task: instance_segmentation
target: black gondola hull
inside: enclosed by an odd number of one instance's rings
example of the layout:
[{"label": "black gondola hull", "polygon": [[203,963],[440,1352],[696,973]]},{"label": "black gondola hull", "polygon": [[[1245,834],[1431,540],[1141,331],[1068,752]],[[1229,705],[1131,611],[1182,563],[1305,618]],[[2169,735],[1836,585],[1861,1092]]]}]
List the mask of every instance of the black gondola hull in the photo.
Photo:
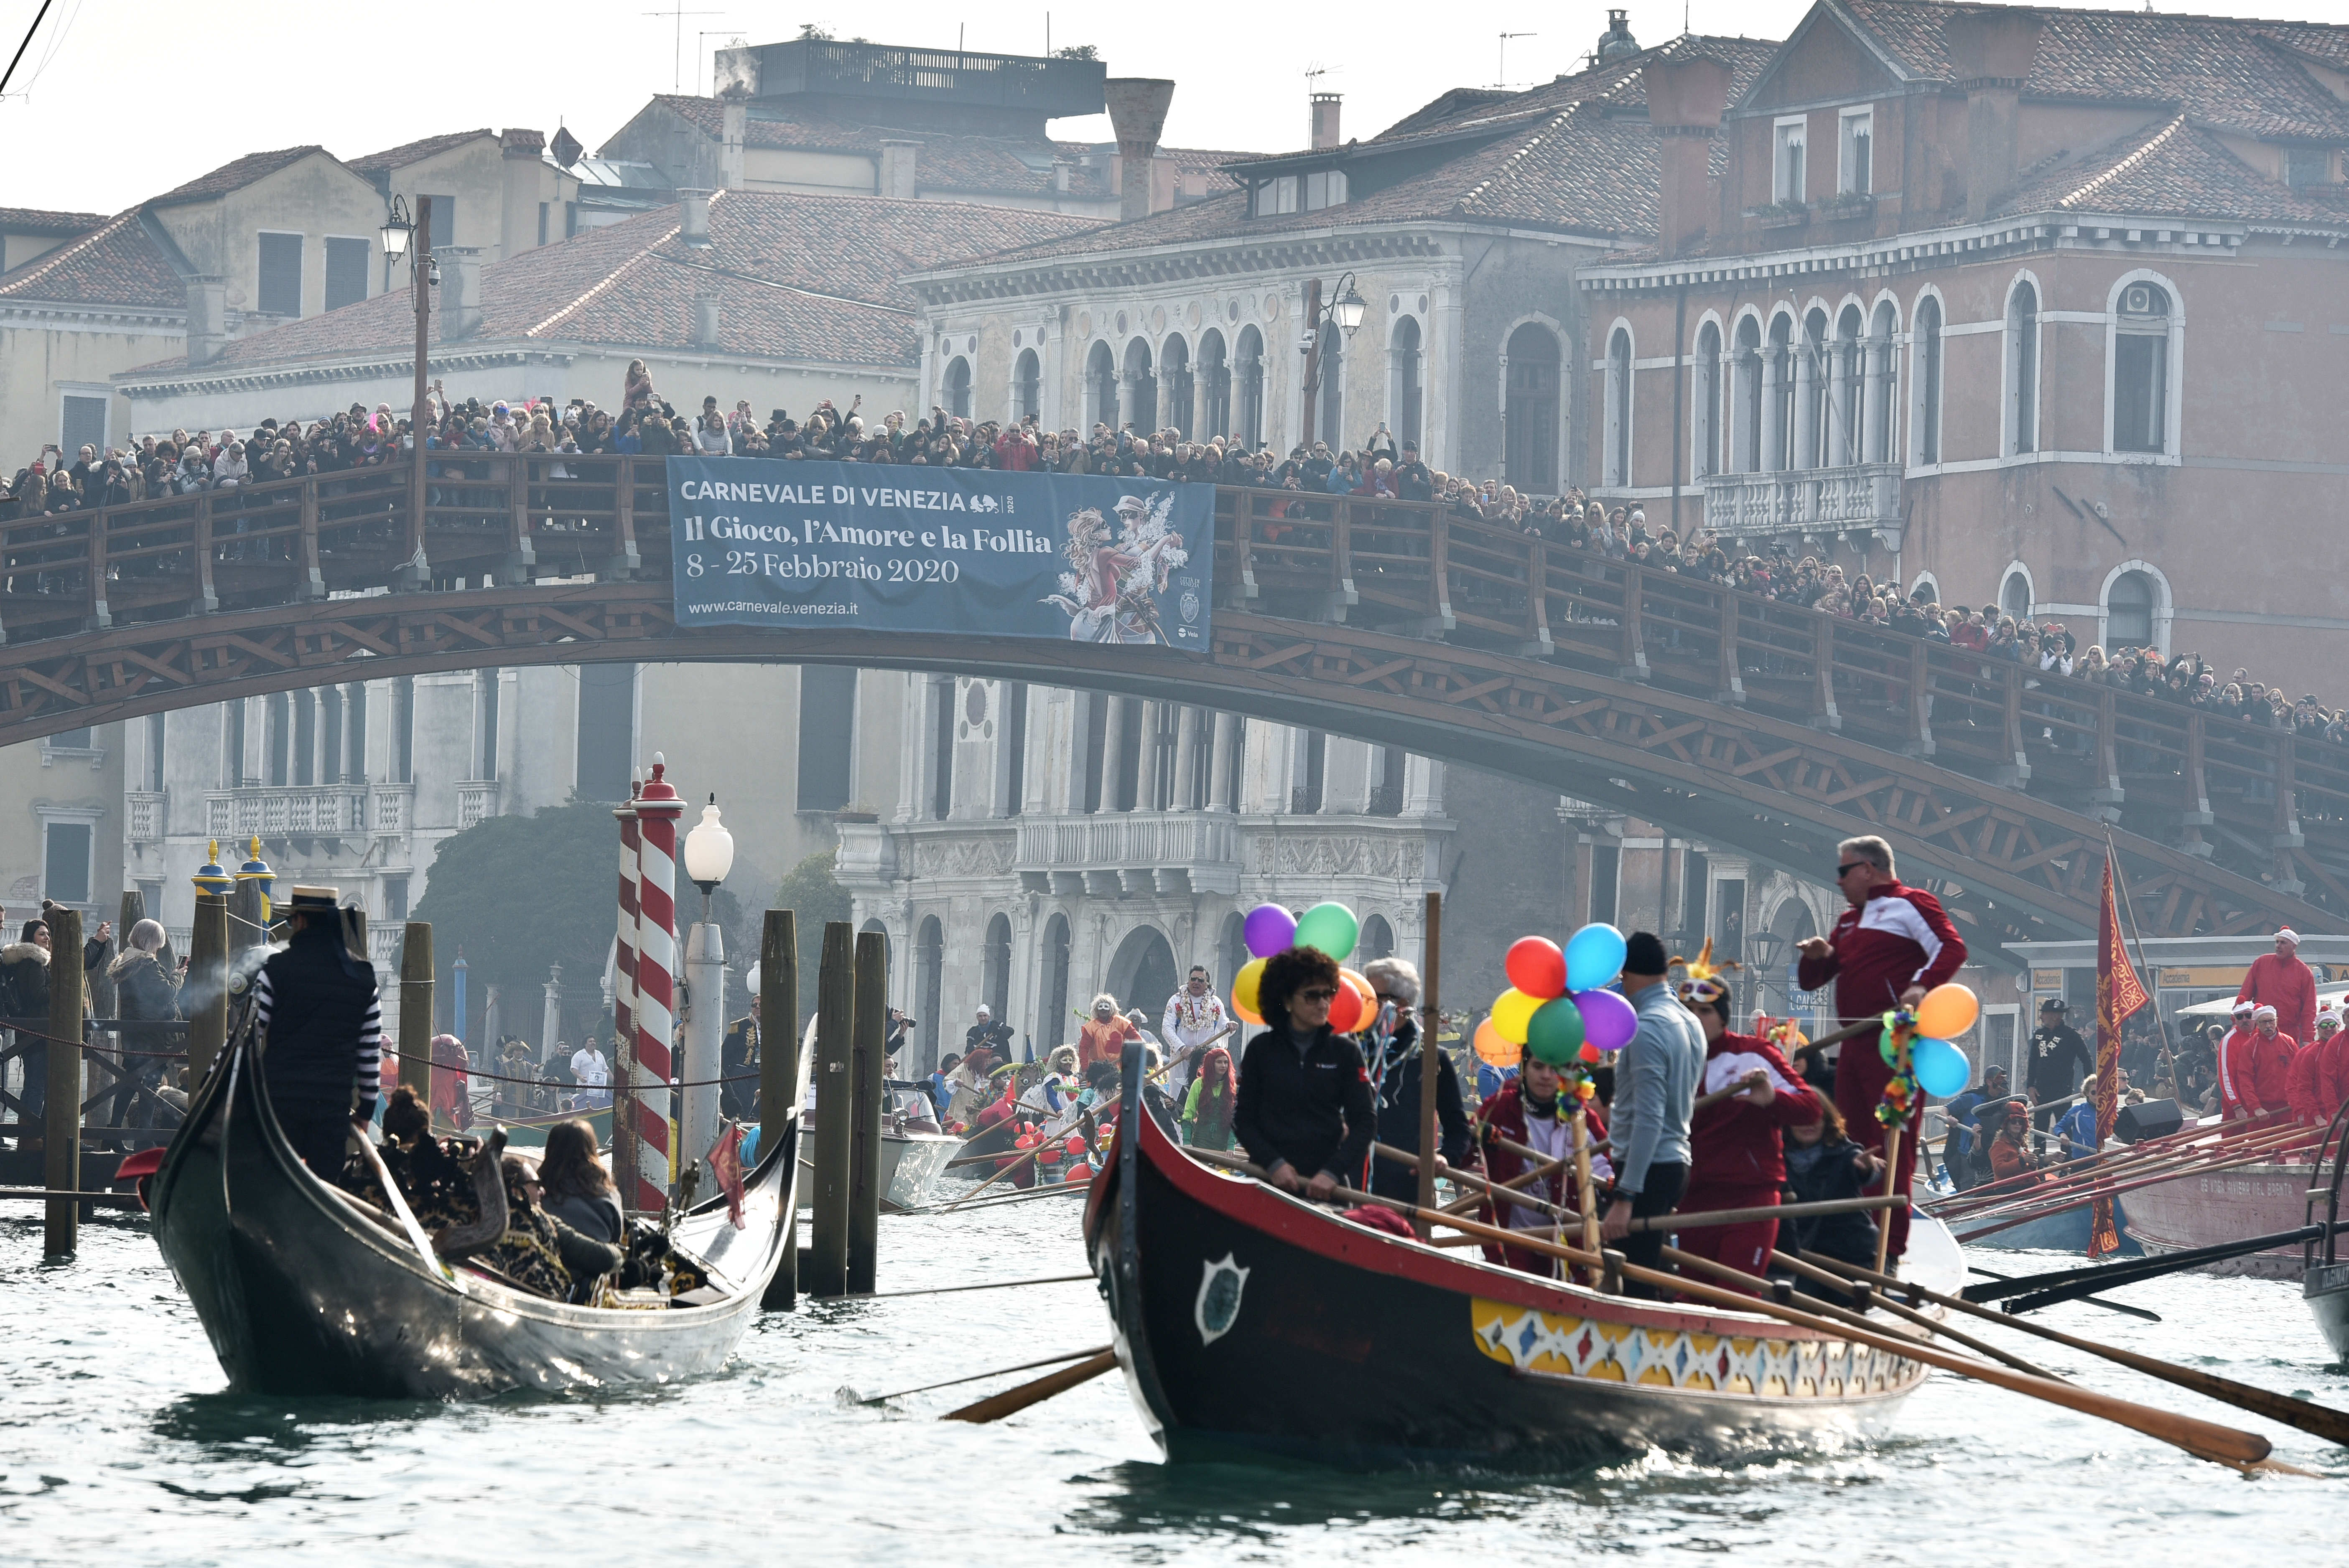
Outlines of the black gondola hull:
[{"label": "black gondola hull", "polygon": [[720,1201],[679,1222],[676,1242],[709,1264],[724,1293],[706,1306],[619,1310],[572,1306],[516,1291],[460,1265],[453,1278],[424,1261],[409,1239],[307,1172],[276,1128],[248,1052],[234,1047],[212,1076],[151,1185],[155,1234],[168,1263],[190,1297],[233,1388],[265,1393],[446,1399],[677,1380],[715,1370],[731,1355],[781,1255],[797,1128],[748,1180],[743,1230],[732,1228]]}]

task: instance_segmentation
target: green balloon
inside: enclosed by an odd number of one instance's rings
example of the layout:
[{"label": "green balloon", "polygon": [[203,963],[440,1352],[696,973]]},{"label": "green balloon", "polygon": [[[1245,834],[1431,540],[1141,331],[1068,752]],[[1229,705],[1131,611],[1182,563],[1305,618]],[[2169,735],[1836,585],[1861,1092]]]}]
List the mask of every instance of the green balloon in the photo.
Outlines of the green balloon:
[{"label": "green balloon", "polygon": [[1585,1023],[1580,1010],[1569,998],[1560,997],[1545,1002],[1533,1015],[1527,1031],[1526,1049],[1536,1059],[1554,1068],[1563,1068],[1576,1061],[1586,1037]]},{"label": "green balloon", "polygon": [[1294,939],[1295,946],[1314,948],[1342,964],[1353,952],[1359,934],[1359,923],[1352,911],[1337,902],[1326,902],[1311,907],[1298,920]]}]

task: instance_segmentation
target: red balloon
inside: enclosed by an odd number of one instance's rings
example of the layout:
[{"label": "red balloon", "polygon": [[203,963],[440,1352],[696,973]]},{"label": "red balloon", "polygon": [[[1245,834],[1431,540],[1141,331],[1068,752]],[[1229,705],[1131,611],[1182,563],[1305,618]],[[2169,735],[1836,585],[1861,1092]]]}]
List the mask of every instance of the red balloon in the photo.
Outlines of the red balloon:
[{"label": "red balloon", "polygon": [[1535,934],[1522,937],[1510,946],[1504,967],[1512,985],[1526,995],[1552,1000],[1567,993],[1567,968],[1563,952],[1556,943]]},{"label": "red balloon", "polygon": [[1369,1021],[1370,1013],[1360,994],[1349,985],[1340,983],[1331,1002],[1330,1013],[1330,1026],[1339,1034],[1350,1034],[1361,1027]]}]

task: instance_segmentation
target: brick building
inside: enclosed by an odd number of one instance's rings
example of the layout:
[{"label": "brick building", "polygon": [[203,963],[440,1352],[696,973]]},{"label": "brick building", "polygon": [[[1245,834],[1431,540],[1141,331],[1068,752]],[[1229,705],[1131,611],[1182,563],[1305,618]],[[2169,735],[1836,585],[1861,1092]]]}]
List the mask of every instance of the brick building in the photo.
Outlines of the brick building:
[{"label": "brick building", "polygon": [[1707,526],[1754,548],[1771,539],[1941,598],[2064,620],[2082,643],[2155,644],[2277,674],[2309,670],[2313,632],[2349,631],[2349,599],[2313,555],[2348,468],[2339,374],[2349,362],[2349,255],[2340,150],[2349,132],[2349,28],[2207,17],[1945,5],[1932,0],[1822,0],[1750,82],[1691,53],[1648,69],[1651,129],[1664,155],[1659,244],[1582,271],[1589,407],[1578,463],[1592,490],[1644,502],[1650,519]]}]

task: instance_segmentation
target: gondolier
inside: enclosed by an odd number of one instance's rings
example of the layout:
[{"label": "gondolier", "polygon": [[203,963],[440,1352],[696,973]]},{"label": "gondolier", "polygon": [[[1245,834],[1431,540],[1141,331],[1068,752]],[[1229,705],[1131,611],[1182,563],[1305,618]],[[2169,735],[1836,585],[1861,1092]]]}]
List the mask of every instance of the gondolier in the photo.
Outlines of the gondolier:
[{"label": "gondolier", "polygon": [[2296,956],[2301,937],[2293,928],[2286,926],[2276,931],[2273,952],[2257,957],[2248,968],[2237,999],[2272,1006],[2277,1010],[2280,1031],[2298,1043],[2313,1039],[2317,1012],[2316,982],[2312,969]]},{"label": "gondolier", "polygon": [[292,890],[289,944],[263,965],[252,985],[254,1022],[264,1045],[261,1064],[273,1108],[288,1141],[315,1174],[332,1182],[343,1169],[350,1128],[371,1121],[379,1086],[380,1018],[373,965],[351,954],[343,937],[335,889],[296,886]]},{"label": "gondolier", "polygon": [[[1847,1025],[1914,1002],[1957,973],[1967,958],[1967,946],[1934,895],[1898,882],[1891,846],[1880,837],[1865,836],[1840,842],[1835,877],[1849,905],[1827,938],[1811,938],[1801,944],[1797,985],[1813,991],[1834,980],[1837,1014]],[[1835,1101],[1855,1140],[1879,1156],[1885,1150],[1886,1130],[1875,1113],[1893,1070],[1864,1038],[1840,1052],[1836,1077]],[[1909,1227],[1906,1209],[1889,1210],[1889,1256],[1900,1256]],[[1894,1191],[1906,1195],[1911,1189],[1915,1161],[1910,1156],[1890,1176]]]}]

